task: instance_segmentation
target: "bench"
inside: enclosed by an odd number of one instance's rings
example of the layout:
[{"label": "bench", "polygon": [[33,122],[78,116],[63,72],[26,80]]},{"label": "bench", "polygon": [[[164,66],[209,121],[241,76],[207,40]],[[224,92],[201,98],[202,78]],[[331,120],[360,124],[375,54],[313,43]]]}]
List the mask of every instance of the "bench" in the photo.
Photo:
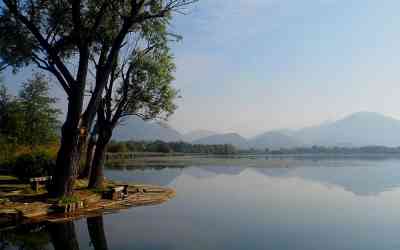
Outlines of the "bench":
[{"label": "bench", "polygon": [[34,190],[36,193],[37,191],[38,193],[40,184],[47,184],[52,180],[52,176],[47,176],[43,177],[39,177],[29,178],[32,190]]},{"label": "bench", "polygon": [[109,190],[105,191],[103,194],[103,198],[108,199],[115,200],[119,200],[126,199],[128,196],[128,185],[122,185],[124,186],[119,186],[113,187]]}]

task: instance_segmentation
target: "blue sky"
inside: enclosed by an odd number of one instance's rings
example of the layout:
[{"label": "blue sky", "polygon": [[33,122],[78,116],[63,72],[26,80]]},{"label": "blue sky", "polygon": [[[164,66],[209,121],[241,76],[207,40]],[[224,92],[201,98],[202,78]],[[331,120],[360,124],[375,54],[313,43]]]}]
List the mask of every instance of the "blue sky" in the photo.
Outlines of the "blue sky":
[{"label": "blue sky", "polygon": [[[175,85],[180,89],[183,98],[178,101],[179,108],[170,121],[172,126],[183,132],[201,128],[222,132],[238,132],[248,137],[264,131],[279,128],[299,128],[337,119],[357,111],[373,111],[400,118],[400,26],[400,1],[351,0],[201,0],[189,9],[187,15],[178,15],[174,21],[172,30],[184,36],[184,40],[174,46],[177,68]],[[29,74],[29,70],[15,76],[6,73],[6,81],[15,84]],[[55,87],[53,91],[61,99],[65,99],[59,88]]]}]

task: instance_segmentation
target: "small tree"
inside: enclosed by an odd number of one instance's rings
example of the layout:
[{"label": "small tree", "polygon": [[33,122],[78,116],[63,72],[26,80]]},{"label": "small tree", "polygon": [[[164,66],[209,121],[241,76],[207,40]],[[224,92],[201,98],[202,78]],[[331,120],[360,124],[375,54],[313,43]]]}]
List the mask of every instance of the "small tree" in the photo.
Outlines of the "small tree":
[{"label": "small tree", "polygon": [[0,134],[4,133],[4,128],[6,123],[8,119],[9,112],[7,111],[9,110],[12,97],[8,92],[7,88],[3,85],[0,85]]},{"label": "small tree", "polygon": [[103,173],[105,153],[107,145],[111,139],[114,128],[118,125],[121,119],[128,116],[138,116],[145,120],[160,118],[165,119],[175,111],[176,106],[173,102],[177,95],[177,92],[171,85],[175,68],[172,57],[166,44],[167,40],[165,38],[167,35],[164,30],[157,30],[157,35],[162,37],[162,42],[153,46],[142,49],[136,48],[132,53],[132,57],[125,67],[114,71],[115,73],[107,85],[105,94],[99,107],[97,114],[97,122],[96,127],[98,136],[90,172],[89,187],[101,187],[103,184]]},{"label": "small tree", "polygon": [[13,96],[9,94],[7,89],[4,85],[0,85],[0,135],[5,143],[10,144],[18,144],[23,142],[22,138],[24,134],[24,118],[20,108],[20,104],[17,99]]},{"label": "small tree", "polygon": [[9,143],[13,143],[23,145],[28,145],[32,147],[41,144],[47,144],[55,141],[57,137],[58,122],[57,118],[60,113],[59,109],[55,108],[56,99],[49,97],[48,88],[48,84],[43,75],[36,74],[33,79],[26,81],[23,85],[18,98],[16,98],[9,94],[5,86],[0,85],[0,133],[5,140]]},{"label": "small tree", "polygon": [[23,114],[24,120],[24,144],[29,145],[33,147],[40,144],[47,144],[55,141],[57,137],[57,130],[59,126],[58,115],[60,115],[61,111],[55,107],[56,99],[49,97],[49,86],[43,74],[35,74],[33,78],[23,83],[23,87],[19,94],[19,98],[20,108]]}]

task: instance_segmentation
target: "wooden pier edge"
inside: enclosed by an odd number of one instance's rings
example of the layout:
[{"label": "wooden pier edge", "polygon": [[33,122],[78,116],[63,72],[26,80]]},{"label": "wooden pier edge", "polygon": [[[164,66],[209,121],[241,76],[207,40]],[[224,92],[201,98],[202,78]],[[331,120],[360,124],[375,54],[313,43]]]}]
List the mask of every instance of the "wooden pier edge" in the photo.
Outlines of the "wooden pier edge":
[{"label": "wooden pier edge", "polygon": [[[58,213],[52,210],[53,204],[42,202],[37,202],[21,204],[11,203],[8,205],[0,205],[0,217],[3,217],[12,215],[12,218],[16,220],[15,226],[23,224],[38,223],[58,223],[106,214],[116,213],[133,207],[158,205],[166,202],[176,196],[176,192],[172,188],[149,185],[128,185],[128,196],[122,200],[115,200],[103,199],[101,194],[97,194],[84,190],[79,190],[74,193],[85,199],[81,200],[85,206],[72,213]],[[4,225],[0,225],[0,231],[10,227],[10,224]]]}]

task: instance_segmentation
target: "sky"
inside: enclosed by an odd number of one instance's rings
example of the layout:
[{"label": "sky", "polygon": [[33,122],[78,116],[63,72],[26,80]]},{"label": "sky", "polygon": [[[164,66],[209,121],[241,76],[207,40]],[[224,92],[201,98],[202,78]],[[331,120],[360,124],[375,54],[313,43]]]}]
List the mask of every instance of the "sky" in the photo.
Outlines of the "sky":
[{"label": "sky", "polygon": [[[400,16],[397,12],[400,8],[400,0],[251,0],[201,0],[185,11],[185,15],[177,14],[171,26],[172,31],[183,36],[183,41],[172,45],[177,66],[175,85],[180,91],[181,98],[177,101],[179,108],[170,119],[169,124],[181,132],[203,129],[219,132],[236,132],[248,137],[270,130],[286,128],[295,129],[339,119],[354,112],[365,111],[377,112],[400,119]],[[32,72],[28,69],[16,75],[6,72],[4,78],[14,91],[20,82]],[[65,97],[60,88],[55,86],[51,92],[65,103]]]}]

